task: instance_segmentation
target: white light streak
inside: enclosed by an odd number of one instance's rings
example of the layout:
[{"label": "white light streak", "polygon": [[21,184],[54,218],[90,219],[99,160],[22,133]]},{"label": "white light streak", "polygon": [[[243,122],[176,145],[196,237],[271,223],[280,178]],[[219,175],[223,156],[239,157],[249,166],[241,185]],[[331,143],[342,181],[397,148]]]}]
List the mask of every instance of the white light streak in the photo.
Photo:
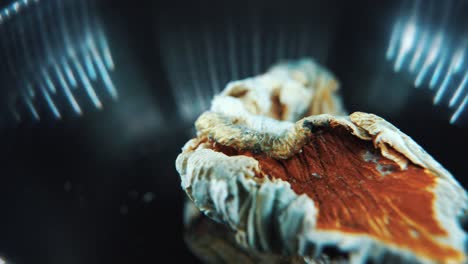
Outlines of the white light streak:
[{"label": "white light streak", "polygon": [[35,121],[39,121],[40,119],[40,117],[34,105],[29,97],[25,94],[23,94],[23,99],[27,107],[30,111]]},{"label": "white light streak", "polygon": [[71,91],[63,75],[63,74],[57,64],[54,67],[56,75],[63,90],[67,99],[72,107],[75,113],[78,113],[76,114],[81,115],[82,113],[82,111],[76,100]]},{"label": "white light streak", "polygon": [[433,100],[433,104],[438,104],[442,98],[450,82],[452,74],[451,74],[450,70],[449,70],[446,75],[442,83]]},{"label": "white light streak", "polygon": [[449,103],[449,107],[453,107],[455,105],[462,94],[462,92],[466,86],[468,82],[468,71],[467,71],[464,76],[463,79],[456,90]]},{"label": "white light streak", "polygon": [[13,9],[17,12],[19,12],[20,8],[21,7],[19,2],[14,2],[12,5]]},{"label": "white light streak", "polygon": [[61,117],[61,115],[46,88],[41,84],[39,84],[39,89],[43,95],[45,100],[52,112],[52,113],[56,119],[60,119]]},{"label": "white light streak", "polygon": [[50,91],[51,92],[55,94],[56,92],[56,88],[51,79],[48,73],[47,73],[45,68],[42,68],[41,71],[43,77],[46,84]]},{"label": "white light streak", "polygon": [[403,36],[401,44],[401,49],[404,52],[410,51],[413,46],[416,34],[416,26],[414,22],[415,21],[410,21],[407,25],[403,34]]},{"label": "white light streak", "polygon": [[430,81],[430,89],[433,89],[436,85],[437,84],[446,61],[448,57],[447,50],[444,50],[442,55],[437,65],[433,75]]},{"label": "white light streak", "polygon": [[415,87],[419,87],[424,79],[429,69],[435,61],[439,55],[441,47],[443,34],[439,32],[435,37],[432,43],[423,65],[423,66],[417,77],[415,81]]},{"label": "white light streak", "polygon": [[450,120],[450,124],[454,124],[457,120],[461,114],[464,110],[466,106],[468,99],[468,95],[466,95],[463,101],[459,106],[452,116]]},{"label": "white light streak", "polygon": [[454,58],[453,67],[453,71],[454,73],[458,73],[461,69],[464,61],[465,51],[464,47],[463,49],[460,49],[455,53]]},{"label": "white light streak", "polygon": [[94,67],[90,52],[88,51],[86,47],[83,48],[83,53],[84,61],[87,72],[89,76],[92,80],[96,80],[97,79],[97,75],[95,67]]},{"label": "white light streak", "polygon": [[395,23],[391,36],[389,46],[386,53],[386,59],[388,60],[392,60],[395,56],[395,55],[397,48],[398,41],[401,33],[402,24],[401,20],[400,20]]},{"label": "white light streak", "polygon": [[410,64],[410,71],[413,72],[415,71],[417,66],[418,66],[423,53],[426,46],[426,44],[429,34],[428,30],[427,30],[422,33],[422,35],[421,39],[419,42],[416,48],[416,50]]},{"label": "white light streak", "polygon": [[107,90],[110,95],[111,95],[112,99],[117,100],[118,98],[118,94],[116,89],[110,77],[106,67],[105,66],[100,54],[96,48],[93,41],[90,46],[91,51],[98,70]]},{"label": "white light streak", "polygon": [[30,98],[34,98],[36,93],[35,92],[35,91],[30,83],[27,83],[26,86],[26,90],[27,88],[28,95]]},{"label": "white light streak", "polygon": [[397,72],[401,69],[403,63],[407,55],[407,54],[413,47],[414,42],[416,34],[416,26],[413,20],[410,20],[406,26],[404,31],[403,34],[400,47],[394,67],[394,71]]},{"label": "white light streak", "polygon": [[115,67],[114,61],[111,54],[108,43],[107,38],[106,38],[102,28],[102,25],[98,25],[98,41],[97,39],[100,49],[102,50],[103,54],[104,61],[108,70],[112,71],[116,68]]},{"label": "white light streak", "polygon": [[77,88],[77,81],[70,67],[70,66],[65,58],[64,57],[61,59],[61,63],[63,68],[65,72],[65,75],[70,84],[73,88]]},{"label": "white light streak", "polygon": [[463,61],[464,51],[464,49],[459,49],[454,54],[444,79],[441,85],[434,98],[433,104],[438,104],[442,98],[447,89],[453,75],[455,73],[461,68],[460,64],[461,65]]},{"label": "white light streak", "polygon": [[75,57],[76,58],[72,58],[72,61],[74,66],[83,85],[85,90],[96,108],[100,109],[102,108],[102,104],[97,95],[91,84],[91,83],[78,59]]}]

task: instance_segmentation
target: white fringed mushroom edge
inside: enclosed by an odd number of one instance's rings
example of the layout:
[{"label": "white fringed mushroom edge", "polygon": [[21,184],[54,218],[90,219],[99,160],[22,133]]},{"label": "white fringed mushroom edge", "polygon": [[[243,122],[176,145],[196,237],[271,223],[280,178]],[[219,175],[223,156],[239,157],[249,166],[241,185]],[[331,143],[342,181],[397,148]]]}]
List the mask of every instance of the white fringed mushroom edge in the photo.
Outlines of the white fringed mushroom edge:
[{"label": "white fringed mushroom edge", "polygon": [[[254,159],[246,156],[227,156],[211,149],[204,143],[200,144],[198,139],[193,139],[186,143],[176,161],[176,167],[182,179],[182,187],[198,208],[212,219],[229,225],[236,233],[238,242],[242,245],[259,251],[304,256],[312,258],[320,253],[320,249],[325,246],[335,246],[341,250],[350,253],[351,263],[362,263],[368,259],[378,260],[386,253],[392,253],[412,262],[431,263],[434,261],[413,254],[409,250],[385,243],[367,235],[354,235],[315,229],[318,211],[313,202],[307,195],[297,195],[291,188],[288,182],[254,177],[260,170],[258,162]],[[248,115],[234,116],[211,112],[206,112],[195,122],[199,138],[209,138],[223,145],[264,152],[276,158],[288,158],[300,150],[316,127],[335,125],[344,126],[355,136],[363,140],[372,140],[375,147],[380,149],[382,155],[396,162],[403,170],[410,161],[424,168],[437,176],[435,208],[436,218],[447,231],[449,235],[445,237],[433,238],[464,253],[466,236],[459,223],[458,219],[467,215],[468,196],[465,191],[449,172],[445,169],[408,136],[386,121],[376,115],[358,112],[341,117],[324,114],[305,118],[295,123],[274,120],[266,117]]]}]

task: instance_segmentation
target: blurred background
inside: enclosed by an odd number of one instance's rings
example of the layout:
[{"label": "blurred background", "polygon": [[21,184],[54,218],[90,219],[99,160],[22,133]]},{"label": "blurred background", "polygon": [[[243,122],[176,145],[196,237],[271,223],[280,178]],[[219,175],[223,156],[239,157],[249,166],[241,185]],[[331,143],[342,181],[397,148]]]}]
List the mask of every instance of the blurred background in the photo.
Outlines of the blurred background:
[{"label": "blurred background", "polygon": [[193,122],[200,113],[208,108],[212,96],[223,89],[227,82],[259,74],[281,60],[311,57],[332,71],[341,83],[340,91],[347,110],[371,112],[386,118],[414,139],[448,169],[463,185],[467,186],[468,113],[465,109],[468,91],[467,18],[468,1],[337,1],[264,0],[248,1],[199,1],[22,0],[0,2],[0,131],[1,135],[0,220],[0,263],[121,263],[156,263],[161,261],[198,263],[183,242],[182,209],[184,196],[174,162],[182,146],[194,133]]}]

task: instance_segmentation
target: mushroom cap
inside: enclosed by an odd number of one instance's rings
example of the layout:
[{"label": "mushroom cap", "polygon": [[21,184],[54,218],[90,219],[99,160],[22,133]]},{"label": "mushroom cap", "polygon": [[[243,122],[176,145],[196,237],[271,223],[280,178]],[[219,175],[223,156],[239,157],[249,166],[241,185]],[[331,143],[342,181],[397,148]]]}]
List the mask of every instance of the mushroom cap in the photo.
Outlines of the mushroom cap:
[{"label": "mushroom cap", "polygon": [[278,64],[274,66],[264,74],[242,80],[235,81],[228,83],[224,90],[212,100],[211,111],[221,113],[232,116],[243,116],[247,115],[272,117],[273,119],[294,122],[305,116],[321,114],[325,113],[337,115],[346,114],[338,93],[339,87],[339,83],[330,72],[316,63],[311,59],[303,59],[296,61],[291,61]]},{"label": "mushroom cap", "polygon": [[[202,114],[196,122],[197,137],[186,143],[176,161],[176,167],[181,177],[182,187],[198,209],[211,219],[228,225],[235,234],[237,242],[243,247],[257,251],[286,255],[298,255],[313,259],[321,254],[323,249],[331,246],[349,254],[350,261],[358,263],[371,259],[378,261],[387,256],[396,256],[410,262],[433,263],[461,263],[467,260],[465,249],[466,235],[460,224],[460,219],[467,216],[468,195],[453,176],[408,136],[382,118],[372,114],[357,112],[346,116],[334,89],[326,98],[334,98],[327,109],[340,109],[336,114],[311,114],[313,97],[306,97],[307,91],[315,91],[318,83],[303,77],[291,77],[297,68],[292,69],[291,63],[274,67],[265,76],[256,77],[242,83],[232,84],[213,100],[211,110]],[[281,94],[289,82],[298,83],[304,79],[302,86],[289,89],[288,100],[269,95]],[[280,80],[278,85],[270,80]]]},{"label": "mushroom cap", "polygon": [[[188,246],[195,255],[205,263],[239,263],[248,264],[261,263],[278,264],[283,263],[299,264],[314,263],[304,257],[298,256],[284,256],[267,252],[259,252],[239,245],[236,240],[235,233],[225,225],[215,222],[200,212],[190,200],[186,200],[184,214],[186,218],[185,227],[184,238]],[[321,264],[331,263],[331,261],[338,261],[342,259],[338,258],[332,259],[325,255],[320,257]]]}]

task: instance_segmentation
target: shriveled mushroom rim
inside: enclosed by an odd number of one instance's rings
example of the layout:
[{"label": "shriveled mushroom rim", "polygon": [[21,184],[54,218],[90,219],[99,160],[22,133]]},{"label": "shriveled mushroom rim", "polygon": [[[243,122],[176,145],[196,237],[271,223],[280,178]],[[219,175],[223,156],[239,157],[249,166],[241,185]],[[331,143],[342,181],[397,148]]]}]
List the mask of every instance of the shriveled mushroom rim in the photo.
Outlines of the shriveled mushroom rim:
[{"label": "shriveled mushroom rim", "polygon": [[[339,231],[346,233],[366,234],[391,245],[410,249],[424,258],[440,261],[458,261],[464,258],[460,241],[460,229],[451,225],[457,225],[455,216],[466,206],[466,193],[448,172],[410,138],[384,120],[374,115],[362,113],[353,113],[350,118],[325,115],[306,118],[297,122],[287,129],[269,134],[269,127],[262,131],[253,129],[246,118],[230,117],[208,112],[201,116],[196,124],[199,139],[214,150],[229,156],[245,155],[258,161],[262,172],[255,176],[280,179],[288,182],[297,194],[307,194],[314,202],[319,211],[316,228],[320,230]],[[449,191],[455,191],[454,195],[462,200],[451,205],[452,212],[447,215],[441,211],[440,195]]]},{"label": "shriveled mushroom rim", "polygon": [[365,131],[357,127],[353,124],[345,117],[335,117],[325,114],[303,119],[295,123],[275,120],[267,117],[257,116],[250,116],[234,117],[212,112],[204,112],[198,119],[195,124],[199,138],[205,137],[218,143],[225,146],[229,146],[241,150],[250,150],[257,153],[265,153],[271,157],[284,159],[292,156],[299,151],[313,133],[321,128],[325,127],[342,125],[348,128],[359,137],[370,141],[371,137]]},{"label": "shriveled mushroom rim", "polygon": [[286,159],[298,153],[316,131],[329,127],[333,128],[339,126],[343,127],[359,139],[367,141],[372,141],[375,148],[379,149],[383,156],[397,163],[401,169],[405,168],[410,161],[449,181],[453,184],[461,187],[451,174],[407,135],[385,120],[375,115],[356,111],[349,116],[337,116],[326,114],[312,116],[301,119],[295,123],[275,120],[270,118],[257,116],[242,116],[236,117],[208,111],[202,114],[195,123],[198,138],[207,138],[224,146],[228,146],[240,150],[247,150],[256,153],[264,153],[273,158]]}]

